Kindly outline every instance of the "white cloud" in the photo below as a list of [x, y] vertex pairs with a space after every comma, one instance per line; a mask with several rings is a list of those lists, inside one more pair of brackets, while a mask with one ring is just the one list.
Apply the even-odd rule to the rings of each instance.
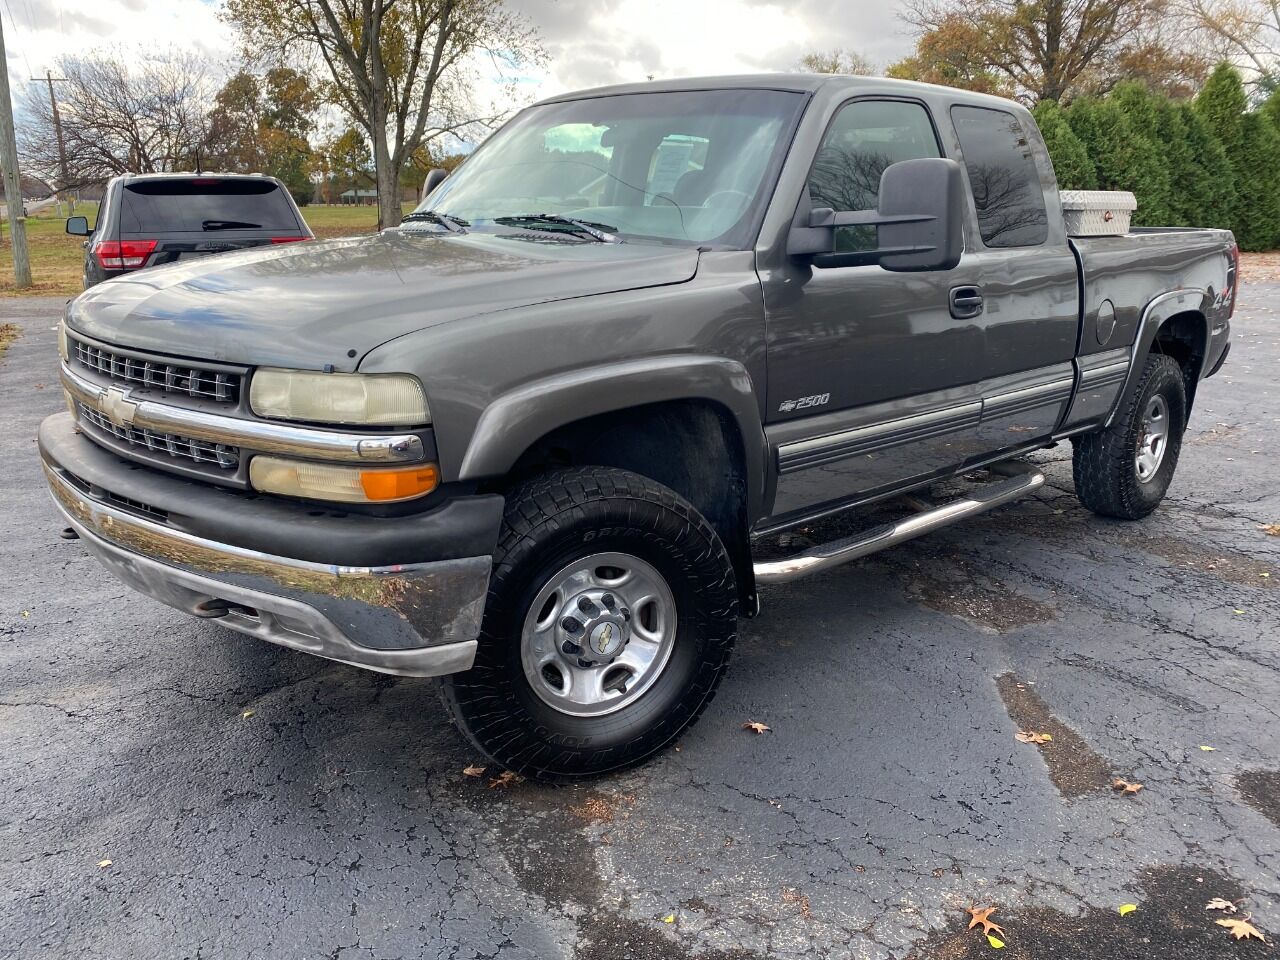
[[[525, 100], [586, 87], [667, 77], [793, 70], [803, 53], [840, 46], [857, 50], [883, 65], [906, 54], [911, 45], [895, 15], [903, 0], [506, 0], [538, 29], [550, 56], [546, 69], [532, 72], [518, 85]], [[6, 0], [4, 24], [11, 85], [16, 95], [32, 76], [40, 76], [63, 55], [83, 55], [115, 47], [127, 55], [143, 57], [148, 51], [187, 50], [207, 55], [219, 73], [229, 74], [237, 66], [238, 42], [234, 30], [218, 18], [218, 0]], [[477, 85], [477, 98], [490, 103], [504, 89], [493, 78]]]
[[55, 69], [59, 56], [81, 55], [116, 46], [128, 55], [145, 56], [146, 52], [173, 49], [194, 51], [229, 67], [238, 50], [233, 30], [218, 19], [218, 5], [200, 0], [6, 0], [4, 26], [11, 85], [26, 83], [29, 76], [42, 76], [47, 69]]

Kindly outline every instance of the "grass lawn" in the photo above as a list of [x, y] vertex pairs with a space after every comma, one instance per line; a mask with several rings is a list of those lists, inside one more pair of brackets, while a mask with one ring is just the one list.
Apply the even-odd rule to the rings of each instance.
[[[26, 228], [33, 280], [33, 287], [19, 292], [14, 286], [11, 242], [7, 222], [0, 219], [0, 296], [74, 296], [82, 290], [83, 239], [65, 234], [65, 217], [58, 217], [51, 207], [26, 219]], [[302, 208], [302, 214], [318, 239], [373, 232], [376, 228], [377, 212], [374, 206], [310, 206]], [[80, 203], [74, 213], [87, 216], [91, 224], [96, 221], [97, 203]], [[415, 204], [405, 203], [404, 212], [409, 212]]]

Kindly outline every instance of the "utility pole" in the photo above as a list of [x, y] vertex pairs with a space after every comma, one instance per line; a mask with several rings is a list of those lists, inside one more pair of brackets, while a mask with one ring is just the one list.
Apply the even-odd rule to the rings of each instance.
[[3, 179], [8, 219], [10, 227], [16, 288], [22, 289], [30, 287], [32, 282], [25, 226], [25, 220], [7, 65], [7, 54], [5, 49], [2, 22], [0, 22], [0, 165], [3, 169]]
[[[68, 185], [69, 179], [63, 131], [53, 84], [57, 82], [63, 82], [67, 78], [52, 78], [52, 71], [47, 71], [44, 80], [48, 85], [52, 116], [56, 134], [60, 167], [59, 174], [60, 178], [58, 194], [59, 202]], [[68, 215], [72, 214], [74, 207], [74, 198], [68, 195]], [[40, 78], [30, 78], [32, 82], [40, 82]]]

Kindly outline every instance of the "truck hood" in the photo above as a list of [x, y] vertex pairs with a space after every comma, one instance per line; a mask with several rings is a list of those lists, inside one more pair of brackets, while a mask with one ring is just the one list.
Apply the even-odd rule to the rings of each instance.
[[445, 322], [520, 306], [689, 281], [697, 271], [697, 250], [650, 244], [582, 243], [545, 235], [448, 234], [391, 230], [376, 235], [255, 249], [151, 269], [98, 284], [72, 302], [68, 315], [69, 326], [89, 336], [134, 349], [239, 364], [353, 371], [367, 351], [396, 337]]

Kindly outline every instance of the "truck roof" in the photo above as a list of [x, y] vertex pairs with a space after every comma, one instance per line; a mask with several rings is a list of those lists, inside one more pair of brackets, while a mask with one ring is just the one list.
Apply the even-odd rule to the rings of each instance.
[[543, 99], [540, 103], [562, 102], [596, 97], [659, 92], [679, 92], [713, 90], [752, 89], [813, 93], [832, 87], [847, 89], [851, 94], [856, 93], [925, 97], [932, 99], [945, 98], [947, 102], [999, 107], [1005, 109], [1021, 106], [1005, 98], [938, 85], [880, 77], [802, 73], [761, 73], [754, 74], [677, 78], [604, 86], [565, 93]]

